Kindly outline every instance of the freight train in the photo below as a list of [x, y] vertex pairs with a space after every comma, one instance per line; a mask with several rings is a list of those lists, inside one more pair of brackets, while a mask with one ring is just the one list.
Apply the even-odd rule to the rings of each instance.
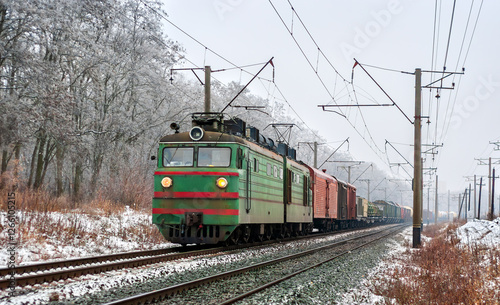
[[152, 202], [152, 220], [166, 240], [182, 244], [214, 244], [219, 243], [232, 244], [309, 234], [315, 228], [321, 231], [330, 231], [378, 222], [400, 222], [405, 220], [406, 210], [394, 203], [378, 201], [371, 203], [356, 196], [356, 187], [297, 160], [295, 150], [284, 143], [277, 143], [259, 134], [259, 130], [236, 118], [225, 120], [221, 113], [193, 113], [192, 118], [193, 126], [190, 131], [180, 133], [178, 125], [174, 123], [170, 126], [176, 132], [159, 139], [157, 169], [154, 174], [154, 196]]

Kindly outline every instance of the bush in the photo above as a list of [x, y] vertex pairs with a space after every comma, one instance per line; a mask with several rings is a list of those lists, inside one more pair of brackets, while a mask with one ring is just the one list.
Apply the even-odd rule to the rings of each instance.
[[390, 305], [391, 299], [400, 304], [499, 304], [500, 296], [498, 289], [500, 285], [500, 253], [499, 249], [486, 249], [477, 247], [463, 247], [458, 244], [459, 240], [453, 233], [456, 228], [457, 224], [444, 227], [427, 227], [425, 233], [433, 237], [419, 249], [408, 249], [403, 258], [400, 258], [394, 268], [386, 270], [373, 280], [374, 293], [386, 297], [386, 303]]

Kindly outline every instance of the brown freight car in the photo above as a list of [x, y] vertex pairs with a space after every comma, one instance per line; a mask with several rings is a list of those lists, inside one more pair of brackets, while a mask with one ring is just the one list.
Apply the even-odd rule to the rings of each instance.
[[354, 226], [356, 221], [356, 187], [340, 180], [337, 180], [338, 184], [338, 215], [337, 222], [340, 229], [343, 229]]
[[354, 222], [355, 224], [356, 218], [357, 220], [356, 209], [356, 189], [355, 185], [347, 184], [347, 205], [348, 213], [347, 220], [348, 218], [350, 225], [349, 223], [350, 228]]

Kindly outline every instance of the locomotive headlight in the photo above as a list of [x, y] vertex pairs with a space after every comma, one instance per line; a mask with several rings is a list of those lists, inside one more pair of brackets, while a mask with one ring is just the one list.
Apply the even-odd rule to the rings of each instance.
[[171, 187], [173, 182], [171, 178], [169, 177], [165, 177], [161, 180], [161, 184], [164, 188], [168, 188]]
[[194, 141], [198, 141], [203, 138], [204, 134], [204, 132], [202, 128], [198, 126], [196, 126], [192, 128], [189, 133], [190, 138]]
[[217, 179], [216, 182], [217, 187], [221, 188], [222, 189], [226, 188], [228, 184], [228, 182], [226, 178], [222, 177], [221, 177]]

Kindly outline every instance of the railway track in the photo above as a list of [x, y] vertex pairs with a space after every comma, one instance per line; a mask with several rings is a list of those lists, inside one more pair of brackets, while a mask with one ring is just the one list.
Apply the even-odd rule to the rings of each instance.
[[10, 275], [15, 274], [14, 278], [17, 286], [23, 286], [32, 285], [78, 277], [89, 274], [96, 274], [109, 271], [136, 267], [191, 257], [218, 253], [236, 250], [248, 247], [263, 246], [277, 241], [264, 241], [264, 242], [242, 245], [236, 245], [227, 247], [205, 246], [178, 247], [165, 249], [138, 251], [106, 255], [72, 259], [45, 263], [40, 263], [18, 266], [14, 268], [0, 268], [0, 289], [6, 289], [12, 280]]
[[[242, 245], [235, 245], [227, 247], [205, 246], [178, 247], [172, 248], [129, 252], [81, 258], [44, 263], [39, 263], [20, 266], [16, 266], [16, 268], [0, 268], [0, 289], [6, 289], [12, 281], [10, 275], [15, 274], [14, 278], [17, 286], [21, 286], [33, 285], [62, 280], [79, 277], [84, 275], [101, 273], [120, 269], [131, 268], [163, 262], [177, 260], [191, 257], [221, 253], [225, 253], [246, 248], [264, 246], [277, 242], [276, 240], [270, 240], [261, 242]], [[301, 239], [316, 238], [324, 236], [344, 233], [357, 230], [355, 229], [325, 233], [320, 233], [280, 240], [279, 242], [292, 242]]]
[[14, 273], [16, 285], [21, 286], [32, 285], [65, 279], [78, 277], [83, 275], [100, 273], [113, 270], [117, 270], [125, 268], [130, 268], [193, 256], [209, 254], [220, 252], [222, 248], [194, 246], [183, 248], [179, 247], [153, 250], [137, 251], [107, 255], [89, 257], [44, 263], [39, 263], [20, 266], [13, 268], [0, 268], [0, 289], [6, 289], [12, 279], [5, 278]]
[[[178, 296], [190, 290], [222, 280], [226, 280], [238, 277], [245, 277], [249, 278], [249, 273], [258, 270], [278, 266], [278, 270], [282, 270], [279, 265], [286, 262], [296, 261], [295, 265], [301, 265], [300, 259], [306, 256], [313, 255], [320, 253], [321, 256], [330, 251], [334, 254], [328, 254], [328, 258], [322, 258], [319, 262], [292, 272], [286, 275], [264, 284], [238, 295], [235, 295], [228, 299], [221, 300], [217, 300], [217, 304], [231, 304], [236, 302], [297, 275], [319, 266], [340, 257], [348, 254], [352, 251], [391, 235], [405, 227], [404, 225], [394, 227], [387, 231], [379, 231], [348, 239], [332, 243], [328, 245], [300, 252], [264, 262], [236, 269], [176, 285], [114, 301], [106, 304], [108, 305], [129, 304], [147, 304], [156, 302], [166, 300], [174, 296]], [[355, 243], [355, 245], [346, 247], [346, 245]], [[233, 286], [225, 282], [225, 286]]]

